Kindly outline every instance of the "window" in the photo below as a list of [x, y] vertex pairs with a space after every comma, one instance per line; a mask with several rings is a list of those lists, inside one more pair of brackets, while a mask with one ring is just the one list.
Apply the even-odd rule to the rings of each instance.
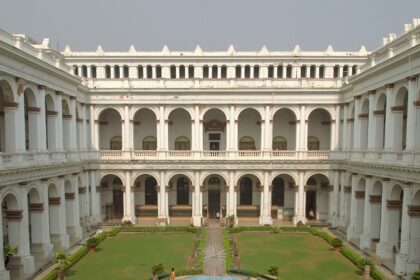
[[210, 133], [209, 136], [209, 140], [213, 140], [217, 141], [220, 140], [221, 137], [219, 133]]
[[86, 78], [87, 76], [87, 67], [88, 66], [84, 65], [82, 67], [82, 76]]
[[249, 65], [246, 65], [245, 68], [245, 75], [244, 73], [245, 77], [246, 78], [250, 78], [250, 71], [251, 73], [250, 69], [251, 70]]
[[272, 145], [273, 150], [287, 150], [287, 142], [286, 138], [285, 138], [281, 136], [278, 136], [273, 139], [273, 147]]
[[275, 66], [272, 65], [268, 66], [268, 78], [274, 78], [274, 67]]
[[222, 65], [221, 68], [221, 78], [227, 78], [227, 67], [226, 65]]
[[194, 67], [193, 65], [189, 65], [188, 68], [188, 75], [190, 79], [193, 79], [195, 77], [194, 72]]
[[254, 68], [254, 78], [259, 78], [259, 65], [255, 65]]
[[240, 180], [240, 205], [252, 205], [252, 190], [253, 186], [252, 181], [250, 178], [246, 177]]
[[162, 69], [160, 65], [157, 65], [156, 68], [156, 78], [160, 79], [162, 76]]
[[91, 65], [91, 77], [93, 78], [97, 78], [97, 69], [95, 65]]
[[123, 68], [123, 76], [124, 78], [128, 78], [129, 76], [129, 67], [126, 65], [124, 65]]
[[346, 64], [343, 68], [343, 77], [347, 77], [349, 74], [349, 66], [347, 65]]
[[281, 65], [277, 66], [277, 78], [283, 78], [283, 67], [284, 66]]
[[311, 65], [310, 68], [310, 78], [315, 78], [316, 71], [316, 67], [315, 65]]
[[333, 71], [333, 76], [334, 78], [338, 78], [339, 76], [339, 65], [335, 65]]
[[302, 65], [304, 66], [301, 66], [301, 77], [304, 78], [307, 76], [306, 70], [306, 68], [307, 70], [306, 65]]
[[145, 182], [145, 204], [148, 205], [157, 205], [157, 192], [156, 188], [157, 184], [156, 180], [152, 177], [148, 177]]
[[212, 78], [214, 79], [218, 78], [218, 67], [217, 65], [213, 65], [212, 68]]
[[287, 65], [286, 70], [286, 77], [288, 78], [292, 78], [292, 65]]
[[179, 68], [179, 78], [185, 78], [185, 67], [184, 65], [180, 65]]
[[319, 150], [319, 140], [318, 138], [313, 136], [309, 136], [308, 139], [308, 150]]
[[110, 150], [122, 150], [122, 140], [121, 136], [115, 136], [111, 138], [110, 143]]
[[324, 78], [325, 74], [325, 67], [326, 66], [322, 65], [320, 66], [319, 67], [319, 78]]
[[209, 67], [208, 65], [204, 65], [203, 68], [203, 78], [209, 78]]
[[120, 69], [118, 65], [115, 65], [114, 68], [114, 77], [116, 78], [120, 78]]
[[153, 72], [152, 68], [153, 69], [151, 65], [147, 65], [146, 70], [147, 74], [147, 78], [150, 79], [153, 77]]
[[252, 137], [248, 136], [245, 136], [240, 139], [239, 148], [239, 150], [256, 150], [255, 143], [254, 139]]
[[74, 75], [78, 76], [79, 75], [78, 66], [76, 65], [73, 66], [74, 74]]
[[175, 65], [171, 65], [170, 68], [170, 78], [175, 79], [176, 77], [176, 67]]
[[353, 65], [352, 68], [352, 75], [355, 75], [357, 72], [357, 65]]
[[143, 67], [144, 66], [140, 65], [136, 68], [138, 68], [138, 78], [141, 79], [144, 77], [143, 68]]
[[235, 69], [235, 77], [237, 78], [241, 78], [241, 66], [239, 65], [237, 65]]
[[190, 142], [188, 138], [184, 136], [179, 136], [175, 141], [175, 150], [190, 150]]
[[157, 148], [157, 141], [155, 137], [153, 136], [148, 136], [143, 139], [143, 150], [156, 150]]
[[109, 79], [110, 77], [111, 79], [111, 67], [108, 65], [106, 65], [105, 68], [105, 77]]

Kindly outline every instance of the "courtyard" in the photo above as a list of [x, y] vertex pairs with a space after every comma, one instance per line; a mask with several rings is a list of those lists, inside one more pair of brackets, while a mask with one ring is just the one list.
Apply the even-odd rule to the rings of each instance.
[[185, 269], [188, 263], [188, 258], [193, 247], [193, 240], [194, 234], [183, 232], [181, 233], [120, 233], [114, 237], [108, 238], [102, 242], [95, 253], [89, 253], [84, 257], [66, 273], [68, 279], [86, 280], [90, 279], [94, 276], [95, 279], [148, 279], [151, 275], [151, 270], [153, 265], [161, 263], [168, 272], [172, 266], [178, 270]]
[[277, 266], [279, 275], [284, 279], [339, 279], [343, 280], [348, 279], [361, 279], [359, 270], [348, 260], [324, 241], [307, 233], [285, 233], [277, 234], [253, 232], [243, 232], [234, 235], [239, 252], [240, 266], [241, 268], [262, 273], [267, 273], [269, 266]]

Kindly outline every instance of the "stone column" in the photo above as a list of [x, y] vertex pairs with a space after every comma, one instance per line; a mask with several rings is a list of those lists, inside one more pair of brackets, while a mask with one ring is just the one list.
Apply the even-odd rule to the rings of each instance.
[[39, 104], [39, 112], [37, 115], [36, 120], [36, 124], [35, 126], [37, 131], [36, 136], [36, 149], [40, 151], [45, 151], [47, 150], [46, 143], [47, 139], [46, 130], [46, 116], [45, 97], [45, 93], [46, 87], [42, 85], [38, 86]]
[[130, 131], [129, 127], [130, 125], [129, 112], [129, 106], [130, 105], [126, 104], [124, 106], [124, 116], [122, 131], [122, 145], [123, 145], [122, 149], [125, 150], [129, 150], [130, 148], [130, 134], [129, 136]]
[[90, 225], [92, 226], [102, 222], [103, 220], [102, 214], [101, 199], [100, 186], [98, 181], [97, 178], [99, 179], [100, 178], [97, 173], [96, 170], [90, 170], [90, 185], [89, 192], [91, 196], [91, 213], [92, 217]]
[[355, 112], [354, 123], [353, 142], [353, 148], [357, 150], [360, 150], [361, 148], [361, 138], [360, 134], [361, 128], [361, 121], [359, 117], [360, 111], [360, 96], [356, 96], [354, 97], [355, 105]]
[[66, 230], [69, 236], [70, 244], [73, 244], [78, 241], [82, 238], [82, 229], [80, 225], [80, 217], [78, 201], [79, 201], [78, 186], [78, 177], [73, 175], [70, 179], [72, 187], [72, 192], [65, 192], [64, 199], [65, 197], [66, 223], [67, 227]]
[[136, 219], [136, 218], [133, 212], [135, 206], [134, 205], [134, 194], [131, 190], [131, 171], [126, 169], [125, 173], [124, 204], [124, 214], [123, 221], [128, 221], [134, 224]]
[[349, 134], [348, 135], [349, 130], [348, 123], [347, 117], [348, 119], [348, 105], [350, 104], [346, 103], [344, 105], [343, 111], [344, 109], [343, 116], [344, 114], [343, 121], [343, 133], [342, 146], [342, 150], [344, 151], [348, 151], [349, 149], [349, 142], [348, 140]]
[[50, 224], [50, 235], [51, 241], [54, 246], [54, 250], [66, 250], [70, 247], [70, 243], [69, 236], [66, 230], [66, 212], [64, 198], [65, 198], [64, 187], [64, 180], [59, 178], [57, 185], [58, 197], [49, 197], [49, 214], [50, 220], [53, 220], [57, 223]]
[[70, 130], [69, 141], [69, 146], [70, 150], [74, 150], [73, 151], [77, 149], [77, 137], [76, 139], [77, 134], [76, 129], [77, 129], [76, 124], [76, 116], [77, 118], [76, 111], [76, 101], [75, 97], [71, 96], [70, 97], [70, 105], [69, 103], [70, 109], [71, 118], [69, 121]]
[[334, 179], [333, 183], [332, 190], [330, 188], [329, 198], [330, 204], [329, 215], [329, 219], [332, 226], [332, 227], [336, 227], [339, 223], [338, 218], [338, 214], [339, 210], [338, 209], [339, 199], [339, 195], [340, 175], [340, 171], [338, 170], [334, 170]]
[[192, 223], [194, 227], [200, 227], [202, 224], [202, 209], [200, 199], [200, 175], [199, 171], [194, 171], [194, 186], [192, 204]]
[[372, 193], [373, 185], [373, 180], [371, 176], [365, 176], [366, 184], [365, 196], [364, 207], [364, 216], [363, 231], [361, 236], [360, 237], [360, 246], [364, 249], [370, 249], [372, 236], [371, 234], [372, 224], [371, 217], [372, 219], [372, 210], [371, 203], [369, 198]]
[[295, 225], [299, 222], [306, 223], [305, 206], [305, 194], [306, 196], [305, 187], [305, 182], [304, 178], [305, 172], [299, 169], [298, 174], [299, 178], [298, 183], [298, 192], [296, 193], [297, 197], [297, 202], [298, 202], [295, 210], [296, 214], [293, 218], [293, 224], [296, 224]]
[[272, 121], [271, 114], [271, 107], [268, 103], [268, 105], [265, 105], [265, 111], [263, 127], [262, 134], [264, 134], [264, 138], [263, 136], [261, 142], [262, 143], [261, 150], [264, 151], [268, 152], [271, 151], [271, 138], [272, 140], [271, 134], [272, 132], [270, 128], [271, 126]]
[[85, 103], [81, 103], [82, 112], [81, 113], [82, 122], [80, 125], [81, 132], [80, 133], [80, 149], [84, 151], [88, 149], [89, 145], [87, 138], [88, 140], [88, 138], [87, 134], [89, 133], [87, 130], [87, 109], [85, 105]]
[[159, 171], [160, 185], [158, 189], [158, 223], [160, 223], [166, 225], [168, 222], [168, 218], [167, 213], [168, 213], [167, 209], [168, 207], [166, 197], [166, 184], [167, 184], [165, 176], [166, 176], [165, 171], [161, 170]]
[[94, 105], [90, 105], [90, 124], [91, 142], [91, 146], [90, 144], [91, 149], [98, 151], [100, 149], [99, 140], [99, 127], [98, 120], [95, 119], [94, 108], [95, 108]]
[[392, 248], [389, 243], [389, 219], [390, 215], [389, 210], [387, 206], [387, 200], [389, 199], [391, 186], [389, 179], [384, 179], [383, 182], [382, 194], [381, 217], [381, 221], [380, 240], [376, 247], [376, 254], [383, 258], [390, 258], [392, 253]]
[[[414, 151], [416, 147], [416, 129], [420, 129], [418, 123], [416, 126], [416, 108], [415, 104], [417, 93], [418, 93], [417, 78], [416, 76], [411, 76], [407, 78], [408, 80], [408, 96], [407, 117], [406, 140], [406, 147], [405, 151], [408, 153]], [[417, 141], [420, 141], [418, 138]]]
[[57, 91], [56, 94], [56, 99], [57, 113], [56, 120], [55, 124], [56, 124], [55, 130], [56, 146], [56, 150], [61, 151], [63, 150], [63, 123], [62, 103], [62, 92]]
[[269, 178], [270, 172], [268, 171], [264, 171], [264, 180], [262, 188], [262, 192], [260, 192], [261, 200], [261, 206], [260, 204], [261, 209], [259, 221], [260, 225], [269, 225], [273, 223], [271, 215], [271, 204], [269, 200], [270, 188], [270, 182]]
[[229, 208], [227, 210], [227, 216], [234, 215], [235, 215], [236, 218], [236, 193], [235, 186], [236, 184], [235, 179], [235, 175], [234, 171], [229, 171], [229, 196], [230, 200], [228, 204], [229, 204]]
[[394, 126], [393, 113], [391, 109], [392, 106], [395, 106], [390, 101], [394, 94], [394, 85], [392, 84], [388, 84], [384, 87], [386, 87], [386, 94], [387, 98], [386, 107], [385, 131], [385, 138], [384, 149], [387, 150], [392, 150], [393, 148], [393, 140]]
[[376, 104], [375, 103], [375, 96], [376, 92], [374, 91], [369, 91], [369, 105], [368, 126], [368, 138], [367, 149], [370, 150], [374, 150], [375, 148], [375, 142], [378, 136], [376, 134], [377, 129], [376, 126], [377, 123], [375, 117], [374, 113]]
[[340, 144], [340, 124], [341, 126], [340, 119], [340, 105], [336, 105], [335, 120], [335, 121], [331, 123], [331, 133], [333, 137], [332, 141], [331, 142], [331, 148], [329, 148], [333, 151], [335, 151], [339, 150]]
[[357, 229], [358, 207], [358, 198], [356, 198], [356, 194], [357, 188], [358, 179], [357, 174], [352, 174], [351, 179], [351, 185], [352, 183], [351, 190], [352, 188], [351, 196], [350, 217], [350, 223], [347, 229], [347, 239], [350, 240], [354, 240], [359, 238], [360, 231], [359, 233]]

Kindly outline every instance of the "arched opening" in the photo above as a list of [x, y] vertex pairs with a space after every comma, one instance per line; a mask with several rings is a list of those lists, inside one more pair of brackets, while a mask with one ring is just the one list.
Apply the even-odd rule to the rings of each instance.
[[330, 150], [331, 128], [331, 122], [332, 122], [330, 114], [326, 109], [318, 108], [311, 112], [308, 119], [308, 150], [311, 150], [309, 146], [309, 138], [314, 137], [319, 139], [319, 145], [318, 150]]
[[42, 217], [44, 209], [43, 203], [41, 201], [39, 193], [36, 188], [32, 188], [28, 193], [28, 226], [30, 249], [32, 255], [34, 255], [36, 264], [40, 261], [37, 257], [36, 251], [41, 247], [42, 241], [42, 236], [43, 230], [47, 230], [45, 228], [43, 229]]
[[133, 119], [134, 133], [133, 148], [136, 150], [157, 150], [157, 144], [156, 139], [157, 135], [156, 116], [154, 112], [149, 109], [139, 109], [135, 114]]
[[203, 191], [203, 217], [206, 217], [208, 219], [217, 219], [217, 218], [221, 219], [226, 216], [226, 182], [222, 176], [218, 175], [210, 175], [205, 178], [203, 183], [205, 191]]
[[360, 148], [363, 150], [367, 149], [368, 143], [369, 120], [369, 100], [370, 99], [366, 98], [363, 103], [361, 109], [361, 111], [359, 115], [360, 125]]
[[375, 149], [379, 150], [383, 150], [385, 142], [385, 132], [386, 110], [386, 106], [387, 98], [385, 94], [384, 93], [379, 96], [374, 113], [375, 119], [375, 133], [376, 137], [375, 142]]
[[239, 202], [237, 206], [237, 217], [260, 217], [260, 212], [259, 210], [261, 206], [260, 204], [261, 192], [262, 189], [260, 181], [255, 175], [249, 174], [241, 177], [238, 181], [238, 190], [237, 197], [238, 195], [237, 201]]
[[405, 150], [406, 146], [407, 122], [407, 117], [408, 95], [408, 90], [404, 87], [397, 92], [395, 106], [391, 108], [393, 114], [394, 120], [394, 124], [392, 136], [394, 141], [393, 148], [399, 150]]
[[46, 126], [46, 137], [47, 143], [46, 141], [47, 150], [52, 151], [57, 150], [56, 133], [57, 111], [56, 111], [53, 97], [49, 94], [46, 94], [45, 98], [46, 120], [45, 118]]
[[293, 111], [286, 109], [281, 109], [275, 113], [273, 119], [273, 137], [272, 150], [296, 150], [296, 117]]
[[356, 212], [355, 219], [354, 231], [354, 235], [357, 239], [362, 234], [363, 230], [364, 221], [365, 215], [365, 206], [364, 208], [365, 202], [366, 180], [363, 178], [361, 178], [358, 183], [354, 192], [355, 200], [355, 205], [353, 205], [357, 208], [355, 210]]
[[157, 183], [156, 179], [152, 176], [145, 174], [137, 177], [134, 184], [135, 186], [134, 194], [135, 212], [137, 218], [139, 223], [142, 224], [149, 222], [153, 223], [158, 214], [158, 200]]
[[295, 198], [297, 187], [294, 179], [290, 175], [286, 174], [283, 174], [276, 176], [272, 182], [271, 197], [271, 214], [272, 218], [277, 220], [288, 221], [292, 220], [293, 216], [295, 212]]
[[122, 150], [122, 124], [121, 117], [118, 111], [114, 109], [109, 108], [101, 112], [98, 118], [99, 130], [99, 145], [101, 150]]
[[[238, 120], [238, 128], [239, 150], [261, 150], [261, 117], [258, 111], [251, 108], [243, 110], [239, 115]], [[245, 139], [249, 142], [244, 142]], [[254, 144], [250, 141], [252, 139]]]
[[329, 184], [329, 179], [325, 175], [321, 174], [315, 174], [307, 179], [305, 187], [306, 193], [305, 213], [308, 220], [321, 221], [325, 222], [328, 218], [329, 204], [329, 191], [330, 189]]
[[189, 139], [185, 136], [181, 136], [175, 139], [175, 150], [191, 150], [191, 144]]
[[4, 109], [14, 104], [14, 98], [12, 89], [7, 81], [3, 80], [0, 80], [0, 151], [3, 152], [11, 150], [11, 146], [6, 137], [6, 131], [9, 131], [9, 126], [13, 127], [14, 124], [7, 121], [9, 112], [9, 111]]
[[245, 136], [241, 138], [239, 142], [239, 150], [256, 150], [255, 142], [253, 138], [249, 136]]
[[62, 114], [63, 122], [62, 126], [63, 146], [64, 150], [69, 150], [70, 148], [70, 137], [71, 131], [70, 129], [72, 116], [67, 101], [64, 99], [62, 99]]
[[37, 119], [39, 115], [39, 107], [37, 107], [35, 96], [31, 88], [27, 88], [24, 92], [24, 103], [25, 125], [25, 146], [26, 150], [33, 150], [37, 149], [37, 144], [38, 136], [37, 138], [38, 128], [38, 124]]
[[389, 234], [388, 239], [389, 237], [388, 243], [391, 249], [393, 254], [399, 253], [400, 249], [401, 241], [402, 214], [402, 207], [403, 197], [404, 193], [402, 187], [399, 185], [394, 185], [390, 193], [389, 201], [387, 199], [388, 216], [388, 226]]
[[225, 129], [226, 125], [226, 118], [224, 112], [218, 109], [210, 109], [204, 114], [203, 119], [204, 124], [203, 139], [203, 149], [206, 150], [216, 151], [219, 150], [226, 150], [226, 133]]
[[182, 218], [188, 217], [188, 218], [192, 217], [192, 211], [191, 198], [190, 193], [193, 189], [191, 180], [185, 175], [174, 175], [169, 181], [168, 203], [169, 205], [170, 213], [169, 213], [171, 217], [180, 217], [183, 222]]
[[115, 175], [110, 174], [105, 176], [101, 180], [101, 208], [102, 218], [104, 222], [111, 223], [120, 223], [123, 217], [124, 213], [124, 188], [123, 183], [119, 177]]
[[168, 118], [169, 122], [168, 121], [169, 127], [169, 150], [191, 150], [190, 140], [191, 138], [191, 117], [189, 113], [185, 110], [180, 108], [174, 110], [170, 113]]
[[313, 136], [309, 136], [308, 139], [308, 149], [309, 151], [314, 150], [320, 150], [320, 142], [318, 138]]
[[380, 182], [379, 180], [374, 183], [371, 194], [369, 197], [369, 201], [371, 210], [370, 216], [371, 228], [371, 240], [376, 243], [379, 242], [380, 235], [381, 221], [382, 198], [382, 189], [383, 189], [381, 181]]

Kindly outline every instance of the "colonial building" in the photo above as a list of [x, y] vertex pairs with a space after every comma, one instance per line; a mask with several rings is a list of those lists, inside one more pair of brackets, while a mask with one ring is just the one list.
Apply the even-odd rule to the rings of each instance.
[[383, 259], [398, 275], [409, 275], [420, 267], [420, 19], [404, 26], [404, 35], [384, 38], [382, 47], [370, 54], [363, 46], [357, 51], [336, 51], [330, 46], [324, 51], [304, 51], [297, 46], [291, 51], [282, 52], [270, 51], [265, 47], [255, 52], [236, 51], [232, 45], [224, 52], [208, 52], [197, 46], [194, 51], [172, 51], [166, 46], [158, 52], [137, 51], [132, 45], [127, 52], [106, 52], [99, 46], [95, 52], [76, 52], [67, 47], [62, 53], [50, 48], [48, 38], [38, 43], [25, 36], [0, 31], [0, 199], [2, 206], [0, 225], [0, 244], [18, 246], [18, 253], [5, 263], [6, 256], [0, 255], [0, 279], [20, 279], [29, 277], [50, 260], [54, 251], [67, 249], [98, 224], [128, 222], [139, 225], [206, 224], [210, 218], [233, 216], [237, 224], [319, 223], [336, 227], [346, 233], [347, 239]]

